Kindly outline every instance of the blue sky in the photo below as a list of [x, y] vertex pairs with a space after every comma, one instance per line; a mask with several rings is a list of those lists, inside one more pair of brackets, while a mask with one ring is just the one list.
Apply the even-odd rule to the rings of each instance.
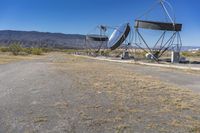
[[[76, 34], [86, 34], [97, 25], [104, 24], [114, 26], [127, 22], [131, 23], [133, 25], [135, 19], [148, 9], [157, 0], [0, 0], [0, 30], [20, 30], [33, 31], [56, 32]], [[200, 0], [168, 0], [173, 6], [176, 17], [177, 22], [183, 23], [183, 30], [181, 33], [183, 40], [184, 45], [193, 45], [200, 46], [200, 18], [199, 14]], [[155, 16], [159, 16], [160, 12], [158, 10], [154, 12]]]

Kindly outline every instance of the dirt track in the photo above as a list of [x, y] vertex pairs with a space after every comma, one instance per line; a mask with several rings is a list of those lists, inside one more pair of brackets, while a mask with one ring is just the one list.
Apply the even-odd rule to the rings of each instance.
[[[197, 87], [192, 89], [198, 90], [198, 85], [195, 81], [197, 76], [199, 78], [196, 74], [191, 74], [183, 75], [183, 73], [167, 69], [160, 69], [148, 67], [134, 66], [131, 64], [121, 64], [102, 61], [98, 61], [76, 57], [59, 53], [55, 53], [39, 59], [17, 62], [8, 64], [0, 65], [0, 133], [10, 132], [14, 133], [31, 132], [77, 132], [92, 133], [97, 132], [101, 133], [112, 132], [182, 132], [200, 132], [200, 95], [186, 89], [184, 89], [196, 83]], [[173, 82], [178, 77], [183, 77], [186, 76], [188, 80]], [[173, 81], [164, 82], [167, 78]], [[174, 72], [173, 76], [169, 75]], [[156, 76], [160, 73], [160, 77]], [[167, 73], [163, 74], [162, 71]]]

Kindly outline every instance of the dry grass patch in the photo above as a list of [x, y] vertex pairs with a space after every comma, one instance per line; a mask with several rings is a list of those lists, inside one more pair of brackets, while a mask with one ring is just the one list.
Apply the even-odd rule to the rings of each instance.
[[33, 123], [44, 123], [48, 121], [47, 117], [48, 118], [47, 116], [37, 116], [39, 117], [35, 117], [33, 121]]
[[[84, 118], [92, 121], [94, 118], [97, 122], [99, 119], [102, 123], [96, 127], [115, 127], [116, 132], [124, 132], [124, 130], [128, 128], [132, 131], [145, 132], [157, 131], [166, 132], [187, 132], [192, 131], [196, 132], [199, 131], [200, 123], [200, 96], [188, 90], [184, 90], [175, 86], [163, 83], [153, 79], [150, 77], [134, 73], [134, 71], [129, 70], [119, 65], [121, 64], [115, 63], [88, 59], [81, 57], [75, 57], [71, 55], [65, 55], [65, 62], [60, 63], [56, 62], [56, 68], [63, 72], [68, 73], [74, 80], [74, 89], [78, 89], [86, 93], [80, 98], [80, 101], [88, 100], [90, 95], [90, 100], [100, 106], [100, 108], [81, 108], [86, 115], [82, 115], [88, 117]], [[83, 107], [91, 107], [90, 103], [85, 102]], [[114, 118], [120, 118], [120, 121], [114, 121]], [[189, 116], [191, 117], [184, 117]]]
[[37, 59], [42, 57], [32, 55], [24, 56], [15, 56], [8, 53], [7, 54], [3, 53], [5, 54], [0, 54], [0, 64], [4, 64], [17, 61], [26, 60]]

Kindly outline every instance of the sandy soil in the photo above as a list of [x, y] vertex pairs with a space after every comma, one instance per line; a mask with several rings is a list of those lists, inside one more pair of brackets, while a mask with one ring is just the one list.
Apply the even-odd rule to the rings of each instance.
[[[163, 80], [159, 80], [153, 77], [130, 68], [134, 64], [128, 64], [125, 66], [116, 63], [94, 60], [58, 53], [48, 55], [48, 56], [42, 59], [31, 60], [12, 63], [4, 65], [0, 65], [0, 132], [14, 132], [12, 133], [33, 132], [63, 132], [104, 133], [113, 133], [117, 132], [121, 133], [144, 132], [152, 133], [161, 132], [200, 132], [200, 95], [196, 94], [192, 91], [170, 83]], [[142, 69], [146, 70], [146, 67], [139, 67]]]

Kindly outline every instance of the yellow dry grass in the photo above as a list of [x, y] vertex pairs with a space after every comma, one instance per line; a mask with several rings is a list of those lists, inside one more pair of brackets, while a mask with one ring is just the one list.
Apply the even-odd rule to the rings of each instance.
[[8, 53], [0, 53], [0, 64], [4, 64], [17, 61], [26, 60], [35, 59], [39, 58], [39, 56], [33, 55], [22, 56], [18, 55], [20, 56], [15, 56]]
[[[74, 88], [79, 89], [85, 92], [95, 92], [94, 97], [95, 98], [102, 94], [104, 94], [111, 99], [109, 107], [104, 107], [101, 102], [96, 99], [97, 102], [93, 109], [90, 104], [85, 103], [84, 108], [85, 112], [82, 112], [80, 116], [85, 120], [91, 120], [92, 116], [89, 115], [89, 111], [96, 111], [103, 110], [104, 113], [99, 117], [95, 115], [94, 123], [99, 121], [102, 122], [100, 125], [112, 123], [115, 128], [116, 132], [125, 132], [126, 130], [132, 132], [131, 128], [133, 128], [140, 122], [144, 132], [154, 129], [161, 132], [171, 132], [175, 131], [186, 132], [200, 132], [200, 95], [196, 94], [189, 90], [184, 89], [155, 80], [150, 77], [138, 74], [133, 71], [127, 69], [120, 66], [120, 64], [102, 61], [98, 61], [81, 57], [77, 57], [70, 55], [65, 56], [66, 61], [61, 63], [56, 61], [56, 68], [63, 72], [68, 73], [74, 80]], [[79, 99], [81, 100], [85, 98], [84, 95]], [[91, 107], [86, 109], [85, 107]]]
[[34, 118], [33, 117], [34, 121], [32, 122], [37, 123], [43, 123], [48, 121], [47, 117], [48, 118], [47, 116], [39, 116]]

